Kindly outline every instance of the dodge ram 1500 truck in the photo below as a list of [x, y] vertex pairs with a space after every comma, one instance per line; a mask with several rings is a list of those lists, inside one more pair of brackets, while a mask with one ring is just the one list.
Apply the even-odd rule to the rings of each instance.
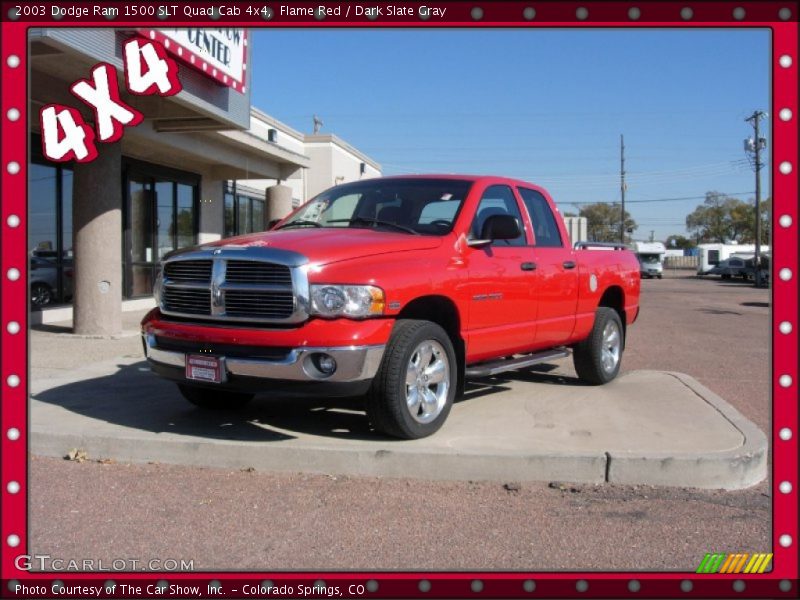
[[639, 308], [640, 270], [635, 254], [619, 244], [570, 244], [565, 226], [549, 195], [539, 186], [501, 177], [431, 175], [376, 178], [339, 185], [316, 196], [265, 232], [236, 237], [170, 253], [161, 263], [154, 290], [157, 306], [142, 320], [143, 349], [153, 371], [176, 382], [184, 398], [203, 408], [239, 408], [257, 393], [277, 395], [292, 390], [317, 396], [356, 395], [365, 397], [366, 412], [375, 430], [406, 440], [430, 435], [441, 427], [465, 381], [568, 356], [571, 351], [578, 376], [592, 385], [610, 382], [619, 372], [627, 327], [635, 321]]

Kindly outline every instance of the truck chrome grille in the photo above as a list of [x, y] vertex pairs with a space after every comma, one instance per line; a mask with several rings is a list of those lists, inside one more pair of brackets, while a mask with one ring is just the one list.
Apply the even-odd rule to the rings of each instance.
[[213, 261], [209, 260], [186, 260], [166, 263], [164, 267], [164, 276], [171, 280], [185, 282], [193, 281], [209, 283], [211, 279]]
[[225, 295], [225, 313], [231, 316], [265, 318], [270, 319], [286, 319], [294, 312], [294, 298], [291, 291], [252, 291], [226, 290]]
[[[166, 261], [158, 283], [160, 307], [164, 314], [224, 321], [243, 321], [269, 323], [299, 323], [308, 317], [308, 284], [304, 269], [296, 268], [305, 263], [304, 257], [291, 253], [269, 249], [245, 249], [224, 247], [189, 251]], [[288, 264], [280, 264], [288, 253]]]
[[291, 274], [289, 267], [281, 265], [251, 261], [229, 260], [226, 267], [226, 274], [225, 278], [226, 282], [243, 283], [265, 283], [285, 285], [290, 287], [292, 285]]
[[211, 293], [210, 289], [165, 287], [162, 300], [163, 308], [171, 312], [176, 313], [195, 315], [211, 315]]

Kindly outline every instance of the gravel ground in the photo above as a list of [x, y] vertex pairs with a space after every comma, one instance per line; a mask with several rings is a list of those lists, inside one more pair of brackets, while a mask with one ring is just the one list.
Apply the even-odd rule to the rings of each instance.
[[[272, 474], [151, 464], [143, 465], [80, 463], [33, 456], [30, 463], [29, 551], [66, 559], [161, 558], [192, 559], [197, 570], [394, 570], [559, 570], [590, 569], [641, 570], [694, 570], [706, 552], [770, 551], [771, 517], [768, 483], [738, 492], [706, 491], [644, 487], [458, 482]], [[769, 432], [769, 292], [737, 283], [700, 280], [680, 271], [642, 284], [642, 315], [630, 331], [624, 369], [661, 369], [687, 372], [722, 396], [763, 429]], [[47, 337], [33, 332], [34, 364], [38, 347]]]

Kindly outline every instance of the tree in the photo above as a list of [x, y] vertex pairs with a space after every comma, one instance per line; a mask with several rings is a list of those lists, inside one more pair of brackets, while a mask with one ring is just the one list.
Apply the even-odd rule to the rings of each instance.
[[[579, 216], [587, 218], [587, 234], [590, 241], [603, 242], [615, 242], [619, 241], [621, 206], [616, 203], [597, 203], [581, 207]], [[631, 240], [627, 233], [636, 229], [637, 225], [626, 210], [625, 219], [626, 242]]]
[[[732, 221], [735, 225], [735, 229], [740, 235], [738, 241], [745, 243], [755, 243], [755, 203], [753, 199], [747, 202], [742, 202], [734, 207], [731, 212]], [[770, 236], [770, 224], [769, 217], [771, 209], [771, 199], [768, 198], [760, 203], [761, 223], [761, 244], [769, 244]]]
[[676, 249], [690, 249], [696, 247], [696, 242], [693, 240], [682, 235], [671, 235], [666, 238], [665, 245], [669, 250], [669, 248]]
[[[730, 242], [751, 243], [755, 242], [755, 209], [753, 200], [746, 202], [715, 191], [706, 192], [705, 201], [686, 217], [686, 227], [701, 242], [712, 242], [725, 243]], [[761, 203], [762, 243], [768, 243], [769, 237], [769, 214], [771, 203], [769, 199]]]
[[686, 227], [691, 232], [695, 232], [701, 241], [723, 243], [732, 239], [730, 221], [730, 206], [726, 207], [726, 202], [730, 199], [724, 194], [714, 191], [706, 192], [705, 202], [686, 217]]

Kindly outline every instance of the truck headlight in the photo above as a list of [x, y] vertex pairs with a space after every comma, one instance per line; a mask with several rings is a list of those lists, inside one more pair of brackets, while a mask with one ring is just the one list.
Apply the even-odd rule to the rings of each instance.
[[161, 303], [163, 280], [163, 263], [159, 263], [157, 270], [153, 288], [153, 293], [157, 307], [161, 308]]
[[383, 290], [375, 286], [337, 285], [310, 285], [312, 313], [325, 317], [337, 317], [341, 316], [359, 318], [383, 314], [385, 303], [385, 296]]

